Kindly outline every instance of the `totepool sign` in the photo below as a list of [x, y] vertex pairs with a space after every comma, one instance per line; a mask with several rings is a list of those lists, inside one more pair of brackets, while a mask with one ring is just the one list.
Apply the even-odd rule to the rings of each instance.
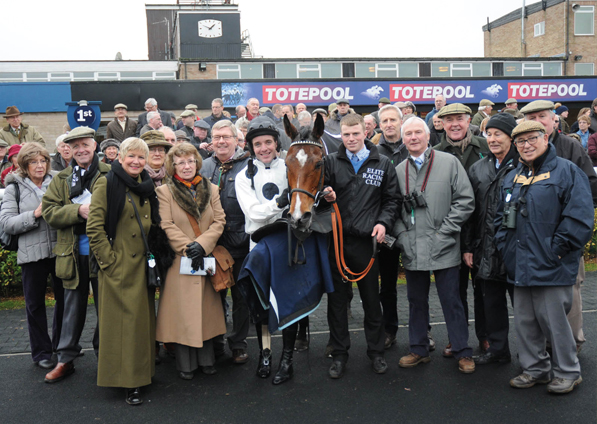
[[351, 105], [376, 105], [381, 97], [388, 97], [392, 102], [407, 101], [422, 104], [432, 104], [437, 95], [442, 94], [449, 103], [459, 102], [473, 104], [483, 99], [489, 99], [496, 103], [504, 103], [507, 99], [512, 97], [522, 102], [543, 99], [563, 101], [592, 101], [597, 95], [597, 79], [526, 80], [495, 80], [391, 81], [312, 82], [246, 83], [221, 83], [222, 97], [227, 108], [246, 104], [250, 98], [257, 98], [261, 105], [270, 106], [277, 103], [284, 104], [304, 103], [311, 106], [327, 105], [341, 98], [349, 100]]

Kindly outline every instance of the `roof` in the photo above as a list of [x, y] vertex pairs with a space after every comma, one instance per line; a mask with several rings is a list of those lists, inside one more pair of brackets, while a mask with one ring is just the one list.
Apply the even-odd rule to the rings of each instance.
[[[482, 27], [483, 31], [488, 31], [491, 29], [499, 27], [515, 21], [520, 20], [522, 9], [523, 8], [519, 8], [497, 19]], [[565, 2], [567, 0], [544, 0], [539, 2], [531, 4], [525, 7], [525, 17], [543, 10], [549, 8]]]

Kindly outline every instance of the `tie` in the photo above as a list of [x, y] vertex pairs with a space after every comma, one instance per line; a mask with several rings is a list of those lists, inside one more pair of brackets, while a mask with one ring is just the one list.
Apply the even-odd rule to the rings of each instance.
[[421, 169], [423, 163], [423, 159], [419, 158], [415, 158], [417, 159], [414, 159], [415, 164], [418, 170], [420, 170], [420, 167]]
[[353, 154], [351, 160], [354, 164], [355, 164], [359, 162], [359, 159], [357, 155], [355, 154]]

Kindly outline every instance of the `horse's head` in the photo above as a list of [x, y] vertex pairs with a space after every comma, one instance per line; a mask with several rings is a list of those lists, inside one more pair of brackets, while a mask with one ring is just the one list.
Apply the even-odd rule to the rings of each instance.
[[313, 128], [307, 127], [302, 127], [297, 130], [285, 115], [284, 122], [285, 131], [292, 141], [286, 157], [286, 161], [290, 200], [289, 220], [293, 228], [303, 231], [309, 229], [312, 221], [312, 210], [323, 187], [324, 172], [323, 159], [325, 152], [321, 137], [324, 131], [324, 120], [318, 113]]

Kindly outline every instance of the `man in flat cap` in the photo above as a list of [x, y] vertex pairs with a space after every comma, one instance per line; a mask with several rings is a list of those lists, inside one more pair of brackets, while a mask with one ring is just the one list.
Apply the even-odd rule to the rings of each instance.
[[[583, 171], [574, 164], [557, 156], [555, 146], [551, 144], [545, 127], [539, 121], [525, 121], [513, 129], [512, 137], [520, 155], [520, 162], [515, 172], [509, 172], [502, 185], [500, 200], [494, 222], [497, 229], [495, 243], [504, 260], [509, 283], [514, 285], [513, 305], [520, 365], [523, 373], [509, 381], [511, 386], [517, 388], [529, 388], [537, 384], [548, 384], [547, 392], [563, 394], [572, 391], [582, 380], [574, 335], [566, 317], [572, 306], [573, 290], [583, 249], [592, 236], [594, 212], [588, 178]], [[553, 355], [546, 353], [546, 341], [551, 341]]]
[[211, 126], [203, 120], [197, 120], [194, 124], [194, 135], [189, 142], [194, 145], [198, 150], [201, 155], [204, 159], [210, 155], [213, 150], [212, 142], [210, 136]]
[[182, 125], [179, 130], [184, 132], [190, 138], [194, 137], [194, 125], [197, 120], [198, 122], [196, 115], [192, 111], [184, 110], [180, 116]]
[[[580, 143], [568, 136], [560, 133], [555, 128], [555, 124], [556, 116], [553, 102], [545, 100], [537, 100], [528, 104], [521, 109], [526, 121], [535, 121], [540, 123], [544, 126], [546, 134], [555, 148], [556, 155], [572, 162], [584, 171], [588, 178], [592, 194], [593, 204], [597, 206], [597, 177], [590, 158]], [[585, 277], [584, 264], [584, 260], [581, 256], [576, 285], [575, 283], [572, 308], [568, 317], [579, 352], [583, 343], [586, 341], [583, 330], [582, 301], [580, 290]]]
[[355, 113], [353, 109], [350, 108], [349, 99], [341, 98], [336, 101], [337, 108], [329, 114], [329, 118], [326, 122], [325, 129], [332, 134], [341, 134], [341, 129], [340, 122], [342, 118], [352, 113]]
[[[467, 173], [473, 164], [487, 156], [489, 152], [487, 141], [482, 137], [472, 135], [470, 127], [470, 121], [471, 109], [460, 103], [453, 103], [442, 108], [435, 116], [442, 119], [444, 130], [440, 143], [433, 148], [457, 156]], [[472, 275], [474, 294], [475, 330], [481, 351], [485, 352], [488, 347], [481, 288], [475, 284], [475, 276]], [[468, 322], [468, 309], [467, 292], [470, 268], [463, 261], [460, 270], [460, 296], [463, 304], [466, 317]], [[446, 357], [452, 357], [451, 344], [449, 344], [442, 353]]]
[[223, 114], [224, 108], [224, 103], [221, 98], [217, 98], [212, 100], [211, 106], [212, 114], [209, 116], [204, 118], [203, 121], [210, 125], [210, 130], [216, 122], [222, 120], [232, 120]]
[[8, 106], [4, 117], [9, 124], [5, 127], [0, 129], [0, 140], [3, 140], [7, 142], [9, 146], [15, 144], [23, 144], [32, 141], [37, 142], [45, 146], [45, 141], [39, 132], [32, 126], [22, 123], [22, 118], [23, 112], [20, 112], [16, 106]]
[[375, 118], [377, 123], [379, 123], [379, 110], [385, 106], [391, 103], [389, 99], [385, 97], [383, 97], [379, 99], [378, 104], [378, 110], [371, 113], [371, 115]]
[[4, 140], [0, 140], [0, 174], [5, 169], [10, 166], [9, 162], [8, 161], [8, 147], [9, 147], [8, 143]]
[[426, 123], [431, 130], [433, 125], [433, 121], [432, 119], [435, 114], [440, 111], [442, 107], [446, 105], [446, 101], [444, 96], [441, 94], [435, 97], [434, 102], [435, 105], [433, 109], [426, 115], [425, 120]]
[[510, 114], [514, 116], [515, 119], [520, 119], [524, 117], [524, 116], [518, 109], [518, 104], [517, 99], [513, 98], [509, 98], [505, 103], [505, 107], [502, 111]]
[[[96, 152], [95, 131], [88, 127], [76, 127], [62, 140], [71, 146], [75, 165], [65, 169], [53, 178], [42, 200], [42, 215], [46, 222], [57, 231], [58, 242], [53, 250], [56, 255], [56, 275], [63, 280], [64, 289], [64, 317], [60, 341], [57, 349], [58, 363], [54, 369], [46, 375], [45, 381], [49, 383], [58, 382], [74, 372], [74, 360], [81, 352], [80, 338], [85, 323], [90, 283], [92, 287], [97, 315], [98, 292], [97, 265], [90, 254], [89, 240], [86, 234], [86, 224], [89, 212], [91, 194], [98, 179], [109, 172], [110, 166], [100, 161]], [[98, 328], [96, 327], [93, 339], [93, 346], [97, 356], [99, 344]]]
[[[184, 124], [182, 120], [182, 115], [187, 111], [188, 111], [192, 112], [195, 117], [195, 119], [199, 119], [198, 114], [198, 106], [194, 104], [189, 104], [185, 106], [185, 109], [181, 114], [177, 120], [176, 126], [176, 130], [180, 130], [183, 129]], [[190, 126], [191, 130], [192, 128], [192, 123]]]
[[127, 138], [135, 136], [137, 128], [137, 122], [128, 118], [128, 108], [124, 103], [119, 103], [114, 106], [115, 115], [115, 119], [109, 123], [108, 122], [106, 133], [106, 138], [111, 138], [121, 142]]
[[177, 130], [176, 132], [175, 130], [176, 142], [175, 144], [179, 144], [185, 142], [190, 142], [190, 138], [185, 131], [181, 130]]
[[494, 103], [486, 99], [482, 99], [479, 105], [478, 112], [474, 115], [472, 119], [471, 124], [476, 126], [480, 126], [483, 120], [491, 115], [492, 108]]
[[171, 116], [169, 112], [163, 111], [158, 108], [158, 104], [156, 98], [150, 98], [145, 101], [144, 107], [146, 111], [140, 114], [137, 119], [137, 127], [136, 136], [139, 137], [144, 127], [148, 124], [149, 120], [148, 116], [149, 112], [155, 112], [159, 114], [161, 122], [164, 125], [172, 127]]

